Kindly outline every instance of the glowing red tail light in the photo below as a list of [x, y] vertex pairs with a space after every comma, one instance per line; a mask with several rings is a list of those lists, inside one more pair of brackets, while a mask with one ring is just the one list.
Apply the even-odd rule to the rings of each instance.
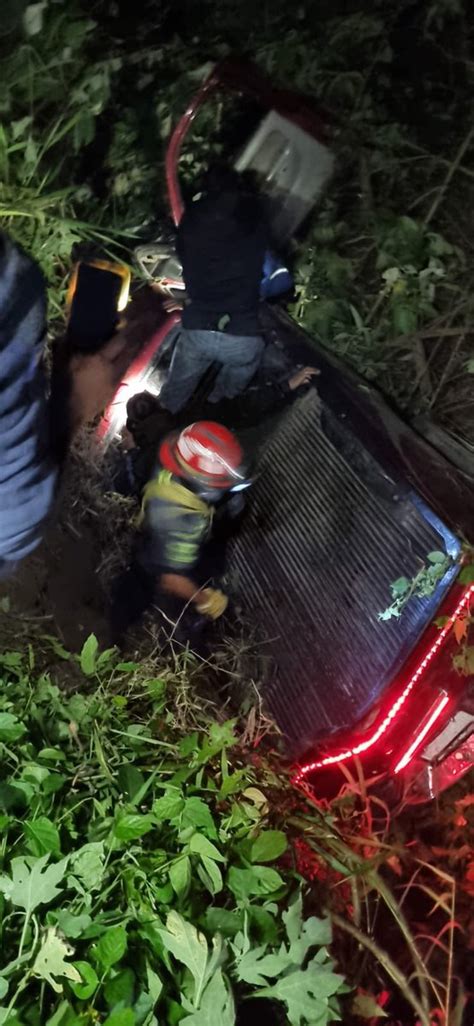
[[[299, 783], [309, 774], [315, 770], [333, 766], [357, 756], [362, 755], [374, 747], [377, 743], [387, 732], [399, 715], [407, 700], [422, 677], [430, 663], [444, 645], [455, 621], [469, 606], [470, 601], [474, 596], [474, 585], [471, 585], [464, 593], [453, 612], [416, 668], [404, 688], [385, 713], [381, 721], [373, 725], [371, 732], [365, 738], [355, 745], [328, 755], [300, 767], [293, 780], [295, 784]], [[406, 765], [446, 706], [449, 696], [441, 696], [435, 710], [435, 719], [428, 726], [424, 734], [419, 737], [427, 723], [424, 722], [417, 737], [418, 741], [412, 751], [410, 747], [407, 761], [402, 764]], [[407, 752], [396, 766], [396, 773], [404, 767], [399, 764], [406, 758]]]
[[394, 767], [395, 774], [398, 773], [408, 765], [438, 719], [449, 702], [449, 695], [443, 692], [438, 698], [420, 726], [410, 745]]

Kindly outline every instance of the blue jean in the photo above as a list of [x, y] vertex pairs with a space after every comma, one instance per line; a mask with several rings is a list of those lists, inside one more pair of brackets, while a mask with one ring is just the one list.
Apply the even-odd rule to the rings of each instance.
[[172, 359], [168, 378], [159, 398], [163, 406], [174, 414], [186, 405], [203, 376], [212, 364], [217, 363], [222, 366], [208, 400], [215, 404], [223, 399], [231, 399], [243, 392], [256, 373], [260, 364], [264, 347], [264, 340], [259, 336], [238, 336], [215, 331], [183, 329], [176, 344]]

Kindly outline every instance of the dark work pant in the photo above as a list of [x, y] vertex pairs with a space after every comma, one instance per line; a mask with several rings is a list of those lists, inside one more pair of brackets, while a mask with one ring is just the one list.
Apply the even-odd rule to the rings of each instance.
[[212, 364], [219, 363], [221, 367], [209, 399], [210, 403], [218, 402], [223, 399], [232, 399], [243, 392], [258, 370], [264, 347], [264, 340], [258, 336], [241, 336], [231, 335], [224, 332], [183, 329], [178, 339], [173, 355], [168, 379], [160, 393], [160, 400], [164, 407], [174, 414], [183, 408], [191, 397], [203, 376]]

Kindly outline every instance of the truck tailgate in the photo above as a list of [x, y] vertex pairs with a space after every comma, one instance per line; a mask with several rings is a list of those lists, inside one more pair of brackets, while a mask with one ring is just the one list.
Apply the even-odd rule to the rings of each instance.
[[430, 598], [412, 598], [400, 618], [381, 622], [378, 615], [391, 603], [390, 584], [402, 576], [413, 578], [434, 549], [456, 556], [460, 548], [455, 538], [417, 496], [406, 481], [394, 481], [343, 420], [313, 388], [287, 411], [263, 448], [243, 530], [232, 544], [230, 561], [245, 614], [268, 641], [273, 662], [265, 686], [266, 704], [289, 741], [292, 754], [297, 758], [317, 740], [357, 724], [381, 698], [434, 615], [456, 572], [454, 563]]

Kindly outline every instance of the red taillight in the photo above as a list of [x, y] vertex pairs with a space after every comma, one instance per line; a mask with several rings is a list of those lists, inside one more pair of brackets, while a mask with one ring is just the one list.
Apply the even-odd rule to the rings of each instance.
[[[412, 691], [423, 676], [427, 668], [435, 656], [443, 646], [455, 621], [469, 606], [470, 601], [474, 596], [474, 585], [471, 585], [464, 593], [445, 625], [439, 632], [436, 638], [415, 669], [403, 690], [394, 701], [379, 723], [374, 725], [370, 733], [358, 743], [300, 767], [295, 775], [293, 782], [298, 785], [307, 775], [316, 770], [336, 765], [363, 754], [372, 749], [387, 732], [399, 715]], [[437, 711], [436, 719], [440, 716], [447, 702]], [[431, 724], [420, 740], [420, 744], [430, 729]], [[397, 773], [402, 768], [398, 763]]]
[[449, 695], [444, 692], [438, 698], [421, 724], [411, 743], [397, 763], [394, 768], [395, 775], [398, 773], [408, 765], [426, 737], [442, 713], [449, 702]]

